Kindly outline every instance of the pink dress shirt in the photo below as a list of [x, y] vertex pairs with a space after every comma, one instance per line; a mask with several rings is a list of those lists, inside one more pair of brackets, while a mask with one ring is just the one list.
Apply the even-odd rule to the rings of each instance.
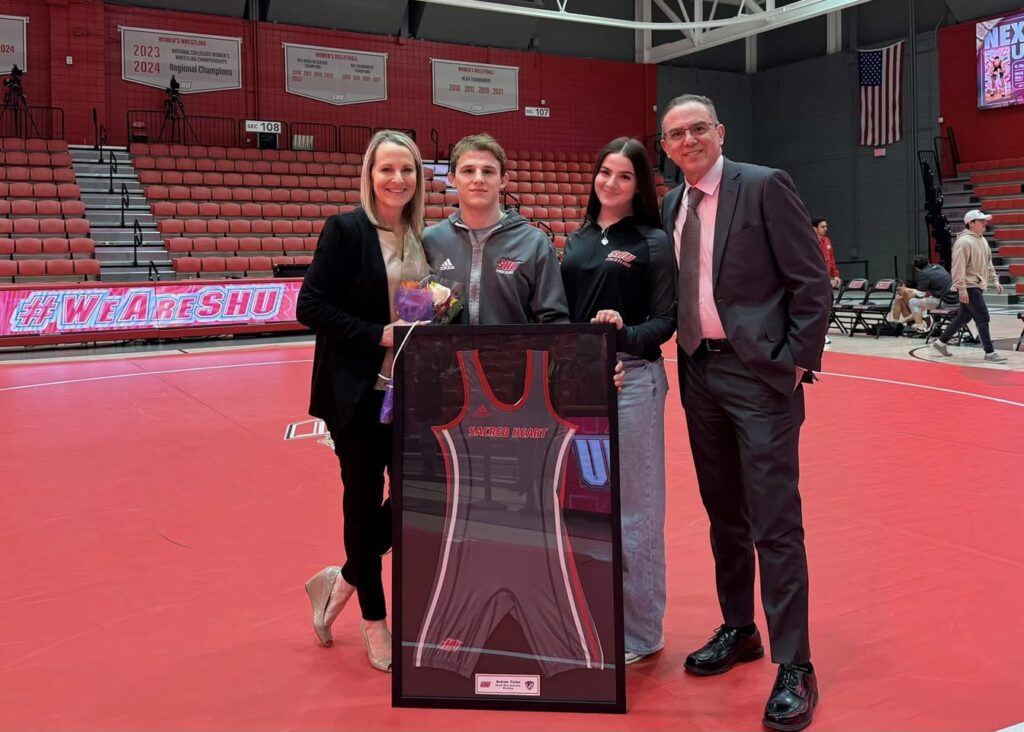
[[[725, 159], [721, 155], [712, 167], [696, 184], [696, 187], [705, 194], [696, 208], [700, 221], [699, 289], [698, 298], [701, 332], [702, 338], [717, 339], [725, 339], [726, 335], [715, 302], [713, 288], [713, 263], [714, 235], [720, 186]], [[684, 191], [674, 229], [674, 244], [677, 264], [679, 257], [681, 232], [687, 216], [687, 198], [690, 185]]]

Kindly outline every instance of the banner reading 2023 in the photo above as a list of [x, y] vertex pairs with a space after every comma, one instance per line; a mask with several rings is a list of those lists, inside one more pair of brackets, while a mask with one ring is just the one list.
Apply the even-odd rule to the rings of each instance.
[[159, 88], [167, 88], [173, 74], [183, 93], [197, 93], [241, 88], [241, 38], [194, 34], [173, 31], [120, 27], [122, 46], [122, 78], [127, 81]]
[[978, 108], [992, 108], [1024, 104], [1024, 12], [1016, 15], [993, 19], [976, 24], [976, 38], [978, 85]]

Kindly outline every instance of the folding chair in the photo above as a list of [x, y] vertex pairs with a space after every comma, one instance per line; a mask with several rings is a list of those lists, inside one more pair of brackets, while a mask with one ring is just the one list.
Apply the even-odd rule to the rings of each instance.
[[[959, 313], [959, 303], [949, 304], [940, 303], [939, 307], [930, 309], [928, 314], [932, 319], [932, 326], [926, 335], [925, 344], [929, 343], [933, 338], [937, 338], [949, 323], [955, 319]], [[959, 346], [966, 337], [976, 341], [976, 337], [967, 323], [963, 326], [956, 335], [956, 342]]]
[[865, 333], [874, 333], [875, 338], [879, 337], [884, 329], [890, 334], [896, 335], [898, 332], [894, 325], [887, 319], [891, 311], [896, 292], [896, 281], [892, 279], [880, 279], [870, 288], [863, 303], [852, 306], [856, 316], [850, 335], [861, 327]]
[[850, 281], [841, 287], [835, 298], [829, 317], [829, 326], [835, 325], [843, 334], [852, 335], [851, 330], [857, 319], [856, 313], [852, 308], [865, 302], [868, 290], [868, 280], [861, 278], [849, 280]]

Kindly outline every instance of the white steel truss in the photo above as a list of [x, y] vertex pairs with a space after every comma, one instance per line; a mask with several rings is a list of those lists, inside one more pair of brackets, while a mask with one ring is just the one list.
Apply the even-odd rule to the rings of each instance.
[[[844, 9], [865, 3], [872, 0], [795, 0], [786, 5], [778, 5], [776, 0], [691, 0], [685, 4], [683, 0], [675, 0], [676, 10], [671, 6], [671, 0], [635, 0], [636, 12], [634, 21], [569, 11], [569, 5], [586, 8], [587, 0], [555, 0], [557, 10], [533, 6], [499, 4], [485, 0], [419, 0], [426, 3], [525, 16], [548, 20], [557, 20], [627, 29], [637, 31], [637, 62], [659, 63], [827, 14], [837, 14]], [[651, 33], [665, 31], [683, 34], [679, 40], [651, 46]], [[668, 22], [652, 20], [652, 3], [668, 18]]]

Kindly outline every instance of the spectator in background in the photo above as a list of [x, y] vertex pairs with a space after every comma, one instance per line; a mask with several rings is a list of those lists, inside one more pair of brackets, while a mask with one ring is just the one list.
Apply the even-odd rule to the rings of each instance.
[[938, 264], [930, 263], [924, 255], [918, 255], [914, 260], [914, 267], [917, 272], [917, 282], [906, 302], [909, 313], [907, 320], [911, 320], [915, 328], [926, 331], [932, 328], [932, 320], [927, 311], [942, 305], [953, 306], [957, 305], [957, 295], [953, 289], [951, 276], [945, 268]]
[[998, 294], [1003, 294], [1003, 287], [999, 282], [992, 263], [990, 246], [983, 235], [988, 222], [993, 217], [978, 210], [972, 210], [965, 214], [965, 229], [954, 242], [952, 257], [952, 287], [958, 294], [960, 308], [958, 316], [951, 321], [938, 339], [931, 344], [942, 356], [949, 357], [953, 355], [948, 348], [949, 341], [965, 325], [974, 319], [985, 352], [984, 361], [994, 363], [1003, 363], [1008, 359], [995, 351], [990, 335], [989, 325], [990, 317], [984, 298], [984, 292], [989, 284], [994, 284]]
[[828, 222], [823, 218], [812, 218], [812, 225], [817, 235], [819, 244], [826, 263], [831, 286], [836, 289], [841, 283], [841, 278], [837, 266], [831, 241], [827, 235], [828, 229]]

